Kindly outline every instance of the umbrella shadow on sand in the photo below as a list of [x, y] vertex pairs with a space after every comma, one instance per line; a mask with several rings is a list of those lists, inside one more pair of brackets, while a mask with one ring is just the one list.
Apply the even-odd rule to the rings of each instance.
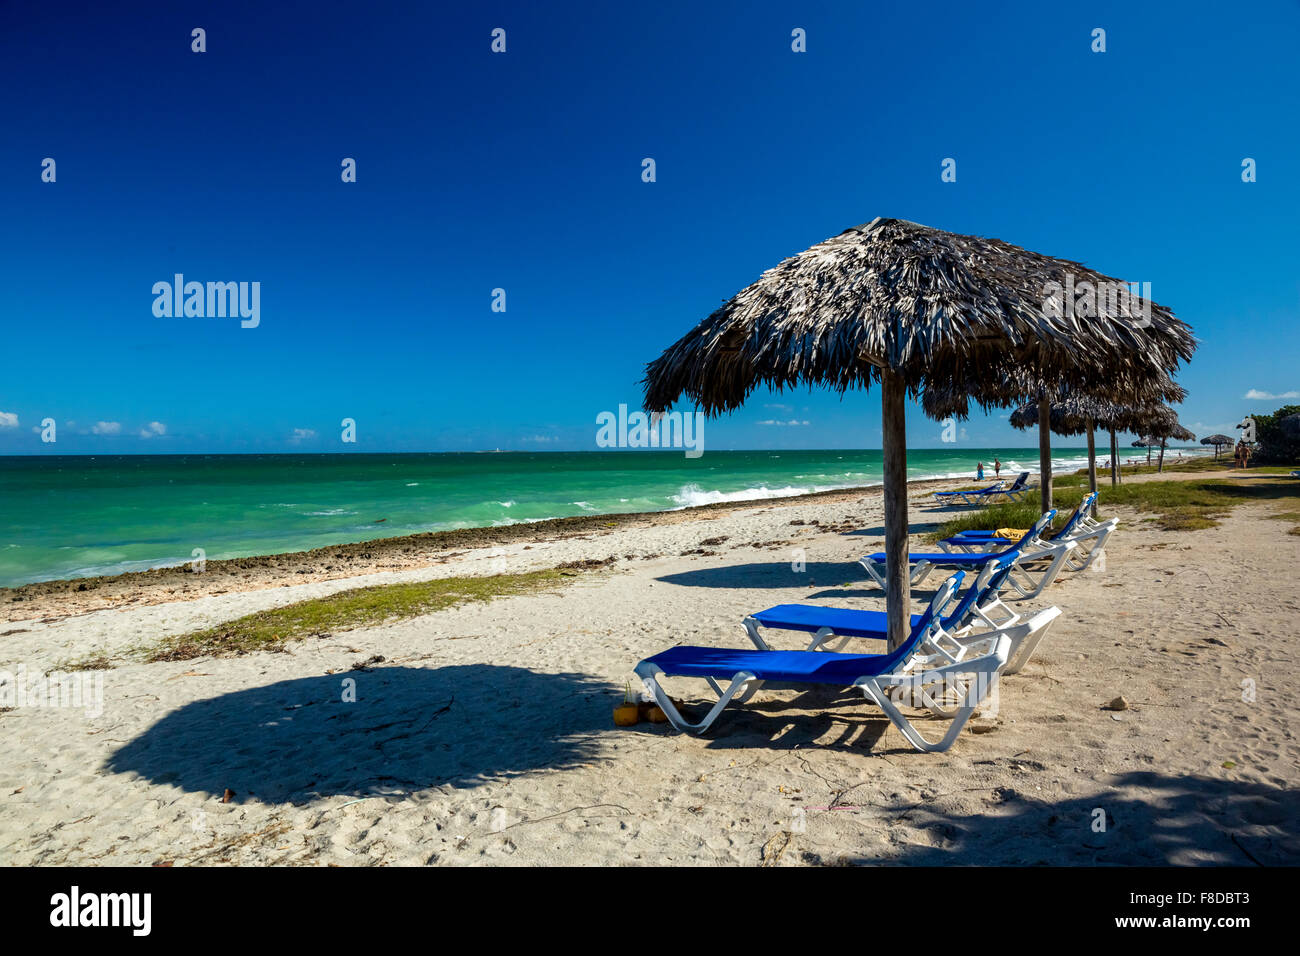
[[[1032, 778], [1023, 787], [1005, 786], [968, 794], [977, 807], [968, 814], [947, 813], [925, 802], [898, 805], [895, 823], [901, 854], [888, 859], [912, 865], [1206, 865], [1261, 866], [1296, 865], [1300, 859], [1300, 792], [1258, 782], [1144, 771], [1128, 772], [1107, 780], [1107, 793], [1056, 799], [1034, 789]], [[877, 862], [872, 858], [849, 856], [843, 862]]]
[[[540, 673], [518, 667], [475, 664], [436, 668], [386, 667], [288, 680], [192, 702], [173, 711], [110, 756], [105, 768], [116, 773], [134, 773], [154, 783], [213, 794], [233, 789], [237, 799], [275, 803], [296, 802], [320, 796], [406, 792], [447, 785], [462, 786], [542, 769], [563, 769], [595, 759], [599, 738], [610, 726], [611, 688], [607, 683], [579, 673]], [[355, 681], [355, 702], [345, 700], [349, 680]]]
[[[911, 865], [1196, 865], [1271, 866], [1300, 864], [1300, 791], [1268, 783], [1140, 770], [1108, 777], [1104, 792], [1073, 797], [1038, 786], [1066, 768], [1053, 768], [1023, 756], [1007, 760], [1015, 772], [999, 783], [959, 787], [960, 803], [941, 805], [930, 797], [901, 799], [869, 786], [857, 788], [826, 813], [888, 817], [892, 847], [882, 854], [844, 851], [833, 862], [854, 864], [901, 863]], [[764, 700], [759, 707], [736, 708], [724, 728], [707, 737], [709, 751], [760, 753], [813, 750], [836, 753], [848, 768], [856, 758], [915, 760], [922, 775], [927, 759], [902, 742], [881, 712], [865, 704], [860, 694], [840, 689], [819, 688], [781, 700]], [[934, 738], [944, 722], [922, 720], [922, 731]], [[809, 810], [806, 824], [813, 833], [819, 812]], [[965, 760], [948, 753], [938, 760]], [[1006, 764], [1002, 759], [975, 762]]]
[[776, 589], [796, 587], [807, 587], [818, 581], [829, 584], [861, 583], [867, 587], [871, 586], [862, 567], [856, 561], [838, 562], [807, 561], [800, 572], [793, 569], [791, 560], [770, 562], [754, 562], [716, 567], [706, 567], [659, 576], [655, 581], [687, 587], [730, 589]]
[[[707, 567], [664, 575], [656, 578], [658, 582], [686, 587], [729, 589], [779, 589], [800, 587], [819, 588], [801, 596], [799, 600], [837, 600], [871, 598], [883, 598], [885, 592], [870, 578], [858, 562], [807, 562], [803, 571], [793, 572], [790, 561], [765, 563], [755, 562], [717, 567]], [[924, 582], [912, 587], [912, 598], [918, 613], [930, 599], [950, 573], [941, 571], [933, 574]]]

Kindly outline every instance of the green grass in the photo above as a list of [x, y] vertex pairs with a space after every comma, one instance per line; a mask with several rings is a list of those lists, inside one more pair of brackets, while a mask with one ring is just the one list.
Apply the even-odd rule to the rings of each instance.
[[[1226, 455], [1221, 455], [1217, 461], [1211, 456], [1185, 459], [1181, 462], [1167, 455], [1164, 464], [1164, 472], [1199, 472], [1216, 471], [1232, 468], [1234, 463], [1230, 449]], [[1154, 455], [1149, 466], [1145, 461], [1145, 449], [1120, 449], [1120, 460], [1124, 461], [1128, 458], [1140, 458], [1142, 463], [1137, 466], [1123, 466], [1123, 476], [1158, 474], [1158, 457]], [[1109, 484], [1109, 450], [1098, 447], [1097, 469], [1099, 484], [1104, 480]], [[1077, 473], [1086, 475], [1086, 469]]]
[[[1224, 470], [1236, 471], [1230, 448], [1216, 460], [1212, 456], [1187, 459], [1182, 461], [1172, 460], [1167, 456], [1164, 465], [1164, 472], [1210, 472]], [[1252, 464], [1249, 468], [1238, 472], [1243, 475], [1258, 474], [1286, 474], [1295, 469], [1295, 465], [1279, 465], [1260, 466]], [[1131, 467], [1125, 466], [1123, 470], [1123, 476], [1157, 474], [1157, 460], [1154, 456], [1150, 465], [1145, 464], [1145, 458], [1143, 455], [1143, 464]], [[1099, 483], [1103, 478], [1109, 483], [1109, 452], [1105, 451], [1105, 458], [1099, 457], [1097, 463]], [[1121, 448], [1120, 453], [1121, 461], [1130, 456], [1124, 454], [1125, 450]], [[1077, 474], [1086, 474], [1086, 470], [1082, 470]], [[1099, 448], [1099, 456], [1103, 453]], [[1139, 449], [1130, 449], [1135, 452]]]
[[[1015, 502], [1005, 501], [985, 508], [956, 515], [928, 537], [929, 541], [937, 541], [964, 531], [1002, 528], [1029, 529], [1041, 515], [1038, 489], [1033, 489], [1026, 500]], [[1087, 486], [1086, 471], [1073, 475], [1060, 475], [1053, 478], [1053, 504], [1059, 513], [1053, 527], [1059, 526], [1079, 503]], [[1102, 492], [1102, 500], [1107, 499], [1108, 484]], [[1106, 517], [1099, 505], [1099, 517]]]
[[[1253, 500], [1285, 499], [1300, 496], [1300, 479], [1276, 481], [1257, 482], [1219, 479], [1133, 482], [1115, 487], [1099, 479], [1099, 515], [1105, 517], [1105, 509], [1117, 506], [1130, 507], [1146, 515], [1146, 519], [1162, 530], [1193, 530], [1217, 526], [1219, 518], [1239, 504]], [[1039, 503], [1036, 497], [1031, 502], [1003, 503], [984, 509], [956, 516], [930, 537], [933, 541], [967, 530], [1005, 527], [1029, 528], [1038, 517]], [[1057, 476], [1053, 482], [1053, 505], [1059, 510], [1058, 525], [1079, 502], [1086, 486], [1086, 475]]]
[[928, 537], [928, 541], [935, 542], [968, 530], [1007, 528], [1030, 528], [1040, 516], [1040, 506], [1036, 496], [1032, 501], [1020, 502], [1005, 502], [958, 515], [948, 521], [936, 532], [931, 533]]
[[178, 661], [204, 656], [232, 656], [260, 650], [281, 650], [288, 642], [430, 613], [453, 606], [550, 589], [578, 572], [564, 567], [531, 572], [483, 577], [453, 577], [421, 582], [352, 589], [329, 596], [255, 613], [201, 631], [170, 637], [144, 652], [146, 661]]

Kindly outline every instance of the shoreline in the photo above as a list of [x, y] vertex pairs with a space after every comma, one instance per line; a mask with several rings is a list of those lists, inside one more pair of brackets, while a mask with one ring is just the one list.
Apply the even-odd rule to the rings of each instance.
[[[653, 514], [702, 509], [712, 505], [745, 505], [769, 500], [811, 498], [824, 494], [855, 493], [881, 485], [882, 479], [875, 473], [830, 475], [780, 474], [770, 476], [772, 483], [757, 476], [749, 462], [735, 490], [724, 490], [727, 472], [718, 477], [721, 487], [709, 477], [706, 491], [700, 489], [698, 476], [670, 476], [664, 480], [691, 480], [671, 496], [662, 489], [636, 489], [638, 500], [629, 503], [629, 498], [597, 500], [596, 508], [577, 500], [580, 510], [559, 506], [565, 491], [547, 508], [548, 498], [532, 501], [527, 516], [501, 522], [509, 514], [460, 514], [460, 504], [445, 513], [437, 497], [421, 502], [396, 515], [397, 527], [382, 530], [377, 526], [392, 516], [385, 509], [374, 512], [384, 517], [367, 527], [341, 519], [340, 526], [320, 528], [305, 525], [296, 513], [287, 516], [288, 525], [263, 520], [228, 529], [221, 546], [213, 548], [221, 557], [207, 556], [207, 565], [241, 562], [240, 569], [253, 568], [252, 562], [310, 554], [325, 559], [335, 556], [348, 561], [347, 550], [370, 544], [364, 551], [391, 550], [393, 540], [404, 539], [435, 547], [444, 540], [450, 548], [502, 542], [487, 530], [537, 524], [543, 533], [564, 528], [566, 521], [581, 529], [583, 519], [619, 522]], [[22, 551], [5, 551], [4, 575], [0, 575], [0, 606], [21, 600], [36, 587], [56, 588], [64, 581], [88, 582], [93, 587], [131, 575], [147, 576], [191, 565], [191, 540], [203, 532], [182, 507], [173, 517], [189, 529], [182, 539], [168, 532], [167, 525], [144, 518], [134, 520], [142, 537], [120, 541], [120, 529], [91, 510], [72, 522], [72, 515], [52, 515], [53, 529], [43, 535], [37, 526], [27, 527], [17, 510], [11, 515], [19, 526], [12, 548], [37, 547], [30, 563], [21, 560]], [[946, 461], [921, 464], [908, 484], [919, 487], [931, 482], [981, 482]], [[1053, 474], [1068, 474], [1086, 466], [1086, 456], [1073, 454], [1081, 449], [1054, 448]], [[1032, 470], [1028, 449], [1016, 449], [1016, 458], [1008, 457], [1008, 449], [998, 449], [1007, 460], [1006, 474]], [[253, 509], [294, 506], [264, 503], [260, 497], [241, 506]], [[358, 514], [362, 511], [306, 511], [305, 515]], [[19, 491], [42, 476], [34, 473], [19, 483]], [[359, 509], [365, 505], [364, 495], [345, 506]], [[124, 458], [186, 458], [190, 455], [117, 457]], [[616, 494], [633, 494], [614, 485], [604, 490]], [[99, 507], [112, 510], [115, 500], [108, 496]], [[381, 509], [401, 504], [383, 499], [377, 503]], [[333, 501], [329, 487], [322, 502]], [[990, 471], [981, 481], [994, 481]], [[0, 471], [0, 486], [8, 474]], [[515, 501], [498, 503], [512, 508]]]
[[[53, 579], [0, 589], [4, 620], [11, 622], [39, 619], [57, 611], [68, 617], [67, 604], [86, 604], [71, 614], [141, 603], [140, 591], [166, 593], [165, 599], [143, 603], [190, 600], [246, 587], [249, 577], [262, 576], [260, 587], [276, 587], [279, 579], [289, 578], [284, 586], [352, 578], [383, 571], [407, 571], [445, 563], [472, 551], [521, 543], [529, 546], [631, 528], [694, 521], [777, 504], [830, 503], [882, 495], [882, 484], [876, 484], [789, 496], [705, 504], [661, 511], [581, 515], [504, 525], [444, 530], [337, 544], [309, 550], [224, 559], [207, 559], [204, 572], [192, 572], [190, 563], [94, 577]], [[909, 492], [970, 484], [969, 480], [939, 478], [908, 481]]]
[[[130, 605], [147, 605], [186, 601], [228, 593], [352, 579], [387, 572], [408, 572], [432, 568], [481, 550], [523, 545], [524, 549], [627, 529], [667, 526], [778, 506], [848, 502], [883, 495], [881, 482], [796, 495], [710, 503], [657, 511], [577, 515], [504, 525], [450, 529], [335, 544], [314, 549], [207, 560], [203, 572], [192, 571], [190, 562], [116, 574], [37, 581], [0, 589], [0, 621], [12, 623], [56, 619]], [[908, 494], [972, 486], [976, 481], [968, 478], [919, 478], [908, 481]], [[1076, 474], [1080, 469], [1072, 467], [1054, 471], [1054, 475]]]

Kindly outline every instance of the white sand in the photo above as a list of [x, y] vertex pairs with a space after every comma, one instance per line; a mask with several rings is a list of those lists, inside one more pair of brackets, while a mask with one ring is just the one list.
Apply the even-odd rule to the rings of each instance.
[[[285, 863], [327, 864], [618, 863], [1299, 863], [1295, 713], [1297, 596], [1290, 570], [1300, 565], [1300, 539], [1263, 504], [1242, 505], [1215, 530], [1160, 533], [1124, 510], [1103, 572], [1072, 575], [1031, 607], [1055, 603], [1066, 612], [1025, 671], [1003, 682], [998, 722], [990, 733], [963, 735], [948, 754], [920, 755], [862, 698], [825, 691], [766, 691], [721, 718], [710, 738], [690, 738], [656, 724], [616, 730], [609, 716], [636, 661], [677, 642], [747, 646], [739, 621], [748, 612], [791, 600], [881, 608], [883, 601], [852, 561], [882, 544], [879, 497], [850, 502], [771, 501], [742, 511], [573, 539], [481, 550], [433, 568], [206, 597], [195, 601], [101, 611], [49, 623], [13, 622], [0, 626], [0, 670], [47, 669], [95, 650], [109, 654], [252, 611], [367, 583], [551, 566], [576, 559], [618, 557], [611, 570], [583, 575], [566, 589], [446, 610], [413, 620], [295, 643], [288, 652], [117, 667], [104, 674], [104, 710], [96, 719], [72, 708], [15, 708], [0, 715], [0, 862], [16, 864]], [[916, 497], [914, 531], [938, 516]], [[719, 535], [716, 555], [680, 555]], [[1119, 693], [1133, 704], [1122, 714], [1100, 708]], [[795, 547], [806, 549], [807, 572], [790, 570]], [[385, 660], [366, 672], [349, 669], [376, 654]], [[348, 679], [356, 680], [356, 702], [341, 700]], [[1243, 701], [1244, 680], [1254, 681], [1255, 700]], [[700, 685], [682, 684], [688, 698], [702, 699]], [[1105, 813], [1106, 832], [1093, 831], [1098, 809]]]

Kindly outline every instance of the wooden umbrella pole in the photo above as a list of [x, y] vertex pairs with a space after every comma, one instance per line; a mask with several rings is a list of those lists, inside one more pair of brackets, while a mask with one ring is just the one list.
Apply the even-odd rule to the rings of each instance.
[[894, 650], [904, 644], [910, 633], [910, 584], [905, 416], [906, 385], [900, 374], [886, 369], [882, 375], [882, 427], [883, 495], [885, 515], [886, 589], [887, 633], [889, 650]]
[[1050, 510], [1053, 498], [1050, 440], [1050, 420], [1051, 402], [1045, 395], [1039, 398], [1039, 422], [1040, 466], [1040, 490], [1041, 512], [1045, 513]]
[[1112, 485], [1115, 486], [1122, 482], [1122, 471], [1118, 459], [1117, 433], [1113, 427], [1109, 429], [1112, 467]]
[[[1089, 416], [1087, 423], [1088, 469], [1090, 492], [1095, 494], [1097, 490], [1097, 480], [1095, 434], [1095, 427], [1093, 419]], [[1094, 497], [1091, 512], [1094, 519], [1097, 513], [1096, 501]]]
[[1162, 473], [1163, 469], [1163, 463], [1166, 441], [1167, 440], [1162, 438], [1158, 462], [1158, 473]]

